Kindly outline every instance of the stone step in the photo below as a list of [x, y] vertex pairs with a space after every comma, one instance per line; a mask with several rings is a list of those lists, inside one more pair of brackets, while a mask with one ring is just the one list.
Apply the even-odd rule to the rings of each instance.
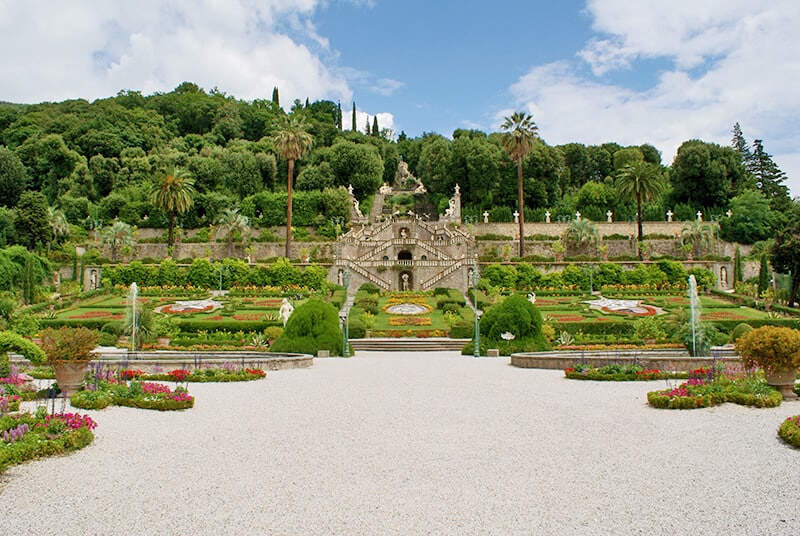
[[351, 339], [351, 344], [356, 351], [360, 350], [365, 351], [404, 351], [408, 352], [423, 351], [460, 351], [471, 339], [431, 338], [367, 338], [365, 339]]

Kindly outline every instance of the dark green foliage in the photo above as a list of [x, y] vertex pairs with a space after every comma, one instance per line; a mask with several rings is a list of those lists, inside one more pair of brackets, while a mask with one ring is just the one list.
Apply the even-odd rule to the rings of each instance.
[[766, 254], [762, 254], [760, 260], [760, 265], [758, 277], [758, 288], [759, 294], [763, 294], [764, 291], [769, 287], [771, 278], [771, 271], [770, 271], [768, 259]]
[[339, 325], [338, 313], [332, 305], [316, 298], [312, 298], [303, 304], [297, 307], [290, 317], [283, 334], [273, 343], [271, 350], [275, 352], [286, 352], [316, 355], [319, 350], [328, 350], [333, 355], [342, 355], [342, 335]]
[[52, 233], [48, 217], [48, 206], [46, 198], [41, 192], [28, 190], [21, 194], [16, 208], [15, 229], [17, 242], [30, 250], [47, 245], [51, 239]]
[[362, 284], [360, 288], [359, 287], [359, 292], [365, 292], [371, 294], [376, 294], [376, 295], [380, 293], [380, 288], [375, 285], [375, 284], [367, 282], [367, 283]]
[[500, 341], [503, 333], [510, 332], [518, 339], [533, 338], [541, 336], [542, 316], [536, 307], [523, 296], [514, 294], [510, 296], [499, 305], [491, 308], [485, 313], [481, 322], [481, 334], [492, 341]]
[[744, 323], [740, 323], [731, 331], [730, 336], [730, 342], [735, 342], [738, 338], [754, 329], [751, 325]]

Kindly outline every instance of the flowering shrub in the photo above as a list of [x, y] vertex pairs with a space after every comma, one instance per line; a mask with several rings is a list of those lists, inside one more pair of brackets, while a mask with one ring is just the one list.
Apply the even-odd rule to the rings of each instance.
[[183, 369], [176, 369], [167, 373], [171, 380], [177, 382], [181, 382], [185, 380], [191, 373], [190, 371]]
[[781, 439], [787, 443], [795, 447], [800, 448], [800, 415], [794, 415], [796, 416], [789, 417], [779, 426], [778, 434]]
[[34, 416], [29, 413], [0, 417], [0, 473], [9, 467], [35, 458], [60, 454], [82, 448], [90, 443], [94, 437], [92, 431], [97, 424], [88, 416], [71, 413], [48, 415], [45, 408], [41, 407]]
[[107, 311], [89, 311], [78, 315], [72, 315], [68, 317], [71, 319], [83, 319], [104, 318], [110, 320], [123, 320], [123, 313], [114, 313]]
[[742, 335], [735, 343], [736, 352], [741, 356], [746, 368], [762, 368], [765, 372], [770, 373], [786, 369], [792, 369], [796, 371], [800, 366], [800, 330], [785, 327], [763, 326]]
[[[99, 383], [97, 391], [79, 391], [70, 398], [70, 402], [73, 406], [86, 408], [101, 409], [110, 403], [123, 406], [164, 411], [171, 410], [180, 410], [194, 407], [194, 397], [190, 396], [185, 388], [178, 387], [173, 391], [166, 385], [148, 382], [131, 381], [129, 385], [125, 384], [113, 384], [106, 382]], [[98, 401], [104, 397], [108, 399], [105, 405], [99, 405]]]
[[120, 379], [126, 381], [130, 380], [135, 379], [146, 374], [142, 371], [137, 369], [127, 369], [120, 371], [119, 375]]
[[758, 407], [775, 407], [781, 404], [782, 398], [780, 392], [768, 386], [764, 380], [753, 375], [743, 378], [728, 378], [723, 370], [711, 380], [703, 378], [694, 377], [674, 388], [647, 393], [648, 403], [656, 408], [669, 409], [689, 409], [707, 407], [727, 402]]

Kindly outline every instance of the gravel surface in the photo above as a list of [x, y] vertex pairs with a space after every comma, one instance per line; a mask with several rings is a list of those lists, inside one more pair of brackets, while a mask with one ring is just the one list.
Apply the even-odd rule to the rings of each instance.
[[163, 413], [119, 407], [90, 413], [99, 423], [93, 445], [74, 454], [13, 467], [0, 477], [0, 535], [274, 534], [301, 535], [640, 534], [800, 535], [800, 451], [783, 445], [775, 431], [786, 417], [800, 413], [800, 401], [772, 409], [752, 409], [731, 404], [692, 411], [655, 410], [646, 405], [646, 391], [662, 388], [664, 382], [601, 383], [565, 380], [559, 371], [514, 368], [504, 359], [462, 357], [452, 352], [408, 353], [362, 353], [351, 359], [316, 359], [313, 368], [270, 372], [266, 380], [241, 384], [191, 384], [190, 389], [197, 398], [194, 410]]

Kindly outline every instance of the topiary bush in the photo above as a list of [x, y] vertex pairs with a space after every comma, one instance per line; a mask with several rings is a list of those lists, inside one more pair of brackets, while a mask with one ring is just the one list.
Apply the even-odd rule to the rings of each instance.
[[[480, 329], [482, 337], [494, 347], [505, 348], [508, 352], [548, 350], [550, 346], [542, 334], [542, 316], [538, 309], [523, 296], [514, 294], [508, 297], [500, 304], [488, 310], [481, 322]], [[503, 339], [502, 335], [506, 333], [512, 333], [514, 338], [508, 341]]]
[[754, 329], [751, 325], [744, 323], [740, 323], [731, 331], [730, 336], [730, 342], [734, 343], [742, 336]]
[[342, 334], [339, 325], [338, 313], [333, 306], [316, 298], [312, 298], [303, 304], [297, 307], [290, 317], [283, 333], [272, 345], [271, 350], [275, 352], [289, 352], [316, 355], [319, 350], [328, 350], [333, 355], [342, 355]]

